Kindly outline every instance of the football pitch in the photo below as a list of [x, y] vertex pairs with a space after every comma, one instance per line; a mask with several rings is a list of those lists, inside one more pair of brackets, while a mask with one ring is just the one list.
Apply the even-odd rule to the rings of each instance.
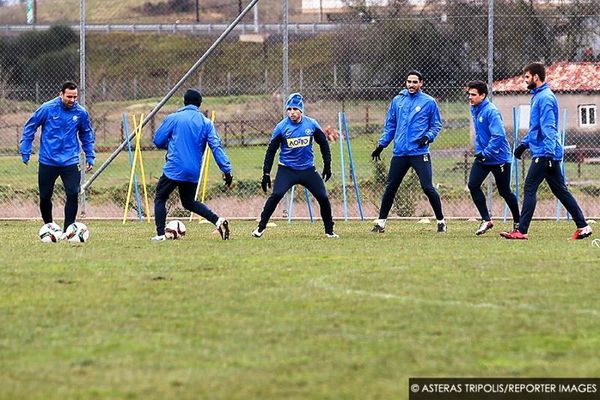
[[0, 281], [0, 399], [408, 399], [408, 377], [595, 377], [600, 369], [600, 298], [598, 294], [600, 248], [591, 245], [591, 240], [568, 241], [575, 228], [573, 222], [533, 221], [529, 241], [506, 241], [497, 234], [510, 226], [499, 222], [493, 230], [476, 238], [477, 222], [449, 221], [447, 234], [436, 234], [434, 224], [418, 224], [414, 221], [389, 221], [384, 235], [370, 234], [370, 223], [335, 221], [340, 240], [325, 238], [321, 223], [275, 221], [278, 227], [268, 229], [260, 240], [249, 236], [256, 222], [231, 220], [231, 241], [221, 241], [209, 225], [186, 221], [187, 234], [184, 240], [151, 243], [155, 225], [145, 223], [89, 220], [90, 241], [82, 245], [41, 243], [36, 236], [41, 222], [1, 221]]

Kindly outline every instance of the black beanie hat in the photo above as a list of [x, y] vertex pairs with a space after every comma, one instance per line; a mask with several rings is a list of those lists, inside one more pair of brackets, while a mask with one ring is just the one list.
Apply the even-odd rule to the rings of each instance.
[[198, 107], [200, 107], [200, 106], [202, 102], [202, 96], [201, 94], [198, 90], [191, 88], [185, 92], [184, 97], [184, 105], [194, 105]]

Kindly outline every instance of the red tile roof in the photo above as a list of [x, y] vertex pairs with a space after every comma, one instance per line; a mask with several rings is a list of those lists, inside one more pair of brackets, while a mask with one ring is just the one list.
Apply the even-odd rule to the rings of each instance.
[[[600, 91], [600, 62], [558, 62], [546, 68], [546, 81], [554, 92], [579, 92]], [[527, 92], [523, 76], [521, 75], [515, 77], [493, 82], [493, 92], [498, 94], [520, 92]]]

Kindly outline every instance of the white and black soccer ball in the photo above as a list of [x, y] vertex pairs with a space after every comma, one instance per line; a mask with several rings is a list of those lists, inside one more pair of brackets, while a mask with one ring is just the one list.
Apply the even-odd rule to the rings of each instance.
[[68, 226], [65, 232], [65, 239], [73, 243], [84, 243], [88, 241], [90, 234], [88, 227], [84, 224], [80, 222], [75, 222]]
[[177, 220], [173, 220], [168, 222], [165, 228], [165, 237], [168, 239], [176, 240], [184, 237], [186, 232], [186, 228], [182, 221]]
[[62, 236], [62, 230], [59, 225], [53, 222], [42, 225], [40, 229], [38, 234], [41, 241], [45, 243], [56, 243], [60, 241]]

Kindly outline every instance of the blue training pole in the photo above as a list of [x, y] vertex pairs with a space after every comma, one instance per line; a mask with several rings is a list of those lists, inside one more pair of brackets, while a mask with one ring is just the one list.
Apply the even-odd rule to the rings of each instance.
[[364, 221], [364, 216], [361, 198], [354, 166], [352, 151], [350, 140], [349, 130], [348, 126], [347, 117], [345, 112], [342, 113], [343, 118], [344, 128], [344, 134], [348, 150], [348, 156], [349, 160], [350, 172], [353, 182], [356, 197], [360, 215], [361, 221]]
[[[566, 131], [567, 111], [566, 107], [563, 111], [562, 126], [560, 139], [561, 143], [561, 147], [563, 148], [563, 156], [561, 162], [561, 171], [566, 186], [567, 182], [566, 169], [565, 156], [565, 152], [564, 148], [566, 143]], [[556, 219], [560, 221], [562, 210], [562, 205], [557, 198], [556, 211]], [[570, 216], [568, 212], [566, 214], [566, 219], [569, 220]]]
[[292, 186], [290, 193], [290, 197], [288, 211], [288, 223], [291, 223], [291, 218], [292, 220], [294, 201], [295, 186], [296, 185]]
[[[519, 111], [517, 107], [513, 107], [513, 126], [514, 130], [513, 135], [513, 146], [512, 148], [513, 154], [518, 142], [519, 121], [520, 115]], [[513, 161], [511, 164], [510, 183], [510, 187], [512, 187], [513, 174], [515, 176], [515, 180], [516, 184], [515, 194], [518, 201], [519, 197], [519, 187], [518, 173], [519, 175], [518, 166], [518, 159], [515, 157], [513, 157]], [[503, 222], [506, 223], [509, 209], [507, 204], [505, 202], [503, 218]]]
[[[343, 145], [343, 139], [339, 137], [340, 157], [341, 166], [342, 188], [343, 192], [344, 214], [344, 220], [347, 221], [348, 219], [347, 190], [346, 192], [345, 166]], [[338, 112], [338, 129], [341, 134], [343, 132], [342, 121], [342, 112]]]
[[310, 197], [308, 189], [304, 188], [305, 197], [307, 205], [308, 212], [309, 214], [311, 224], [312, 223], [314, 222], [313, 217], [312, 207], [311, 204]]
[[[124, 113], [122, 114], [123, 128], [125, 134], [129, 157], [130, 167], [133, 167], [133, 157], [132, 153], [130, 140], [128, 134], [129, 131], [126, 114]], [[135, 198], [137, 211], [139, 222], [143, 222], [143, 219], [141, 207], [141, 201], [140, 196], [137, 179], [137, 174], [134, 173], [134, 178]], [[149, 210], [146, 211], [149, 212]]]

